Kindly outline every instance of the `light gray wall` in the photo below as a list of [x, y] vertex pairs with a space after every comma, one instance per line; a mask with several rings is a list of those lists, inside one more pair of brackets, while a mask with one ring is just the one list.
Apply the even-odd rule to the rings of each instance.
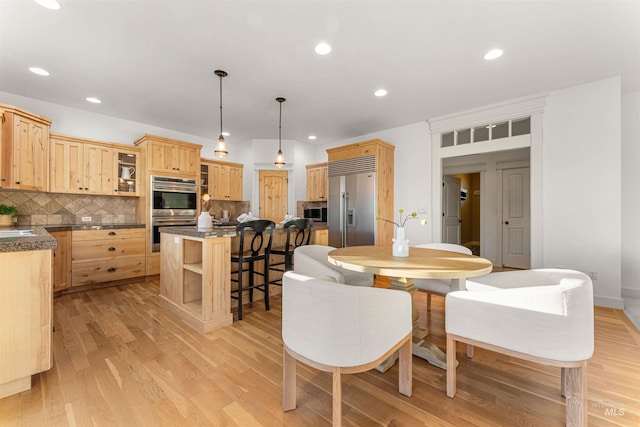
[[543, 267], [565, 267], [587, 272], [597, 272], [597, 278], [594, 282], [594, 294], [600, 305], [621, 307], [621, 142], [620, 133], [621, 109], [620, 78], [612, 78], [553, 92], [547, 98], [544, 116], [542, 169], [543, 173], [542, 191], [543, 223]]
[[640, 91], [622, 95], [622, 132], [621, 136], [622, 144], [621, 154], [622, 160], [622, 290], [622, 296], [640, 298], [640, 252], [638, 248], [640, 241], [640, 113]]

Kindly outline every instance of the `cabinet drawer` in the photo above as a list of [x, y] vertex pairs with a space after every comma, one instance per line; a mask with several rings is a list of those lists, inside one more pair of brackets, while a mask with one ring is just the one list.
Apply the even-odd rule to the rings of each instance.
[[72, 240], [74, 241], [102, 240], [113, 239], [144, 238], [145, 232], [145, 228], [130, 228], [126, 229], [112, 229], [90, 230], [78, 230], [72, 232]]
[[101, 240], [73, 241], [72, 246], [72, 261], [82, 261], [96, 259], [101, 259], [114, 258], [128, 256], [144, 255], [145, 246], [145, 242], [144, 238], [136, 238], [134, 239], [121, 239]]
[[122, 258], [118, 258], [110, 260], [103, 260], [80, 262], [74, 262], [72, 270], [72, 286], [76, 286], [124, 279], [136, 277], [145, 275], [145, 258], [144, 255], [141, 256]]

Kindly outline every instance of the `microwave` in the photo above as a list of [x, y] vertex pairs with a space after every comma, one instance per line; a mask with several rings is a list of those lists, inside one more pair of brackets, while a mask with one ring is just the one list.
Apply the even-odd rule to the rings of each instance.
[[315, 222], [327, 222], [327, 208], [323, 207], [316, 207], [312, 208], [308, 208], [304, 209], [304, 219], [311, 219]]

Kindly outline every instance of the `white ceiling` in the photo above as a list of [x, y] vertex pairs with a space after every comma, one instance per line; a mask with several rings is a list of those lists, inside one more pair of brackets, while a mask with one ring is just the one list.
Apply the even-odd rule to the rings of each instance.
[[[309, 134], [318, 135], [317, 143], [327, 143], [412, 123], [482, 105], [620, 75], [623, 93], [640, 90], [640, 1], [340, 1], [298, 1], [60, 0], [61, 10], [47, 10], [31, 0], [0, 0], [0, 91], [216, 139], [219, 133], [219, 80], [212, 72], [218, 68], [230, 73], [223, 81], [224, 126], [231, 144], [253, 138], [278, 139], [278, 96], [288, 98], [283, 105], [282, 138], [306, 141]], [[334, 50], [327, 56], [317, 56], [312, 48], [320, 41], [328, 41]], [[483, 54], [495, 46], [506, 51], [498, 60], [484, 61]], [[28, 72], [30, 66], [41, 66], [52, 74], [47, 78]], [[381, 86], [390, 92], [385, 98], [377, 98], [372, 93]], [[96, 96], [104, 102], [98, 106], [84, 101], [87, 96]]]

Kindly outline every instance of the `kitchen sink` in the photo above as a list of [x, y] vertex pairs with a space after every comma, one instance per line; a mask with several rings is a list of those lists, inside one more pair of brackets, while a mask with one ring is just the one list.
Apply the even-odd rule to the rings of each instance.
[[0, 230], [0, 238], [17, 237], [21, 237], [36, 236], [36, 233], [33, 232], [33, 230]]

